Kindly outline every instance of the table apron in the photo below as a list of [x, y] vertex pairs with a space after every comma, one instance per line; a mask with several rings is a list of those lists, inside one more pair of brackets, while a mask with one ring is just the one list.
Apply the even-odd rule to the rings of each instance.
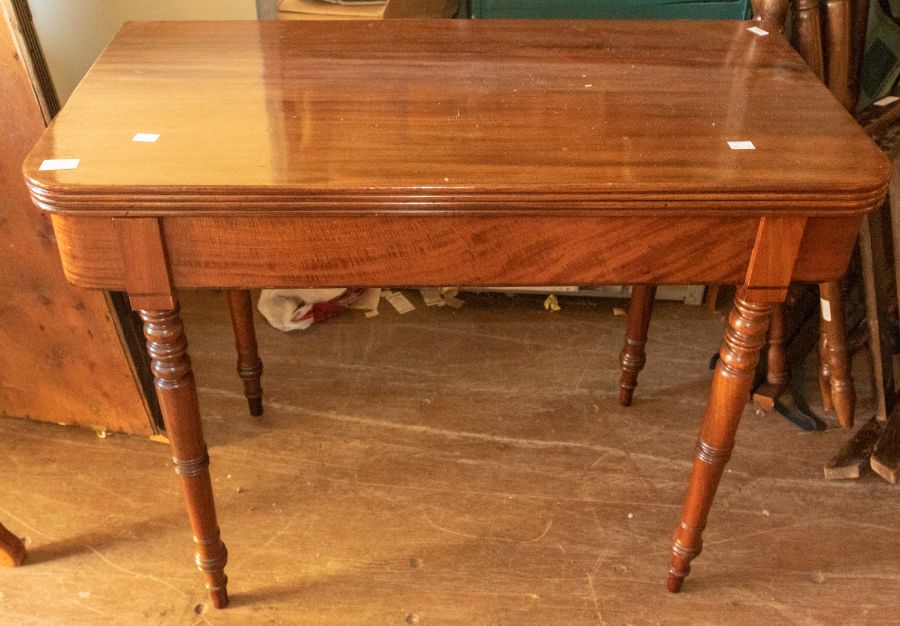
[[[367, 215], [325, 216], [185, 216], [154, 218], [110, 218], [57, 214], [51, 216], [67, 276], [72, 283], [93, 289], [127, 290], [122, 250], [114, 222], [128, 219], [158, 220], [172, 288], [226, 288], [449, 285], [470, 286], [505, 285], [564, 285], [721, 283], [742, 284], [745, 280], [762, 218], [755, 216], [650, 216], [462, 215], [409, 216], [374, 213]], [[822, 281], [837, 278], [846, 268], [862, 217], [808, 217], [793, 274], [795, 280]]]

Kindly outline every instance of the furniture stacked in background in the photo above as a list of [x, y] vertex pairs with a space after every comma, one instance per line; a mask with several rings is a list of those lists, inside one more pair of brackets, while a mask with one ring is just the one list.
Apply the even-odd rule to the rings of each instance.
[[478, 19], [663, 19], [747, 19], [750, 15], [749, 0], [529, 0], [469, 0], [472, 18]]
[[[861, 225], [859, 250], [868, 322], [868, 336], [876, 403], [875, 416], [824, 466], [827, 478], [855, 478], [866, 465], [895, 485], [900, 477], [900, 418], [891, 415], [894, 399], [892, 368], [893, 341], [887, 338], [890, 305], [884, 302], [890, 287], [889, 275], [897, 276], [887, 260], [891, 253], [877, 250], [878, 244], [886, 242], [883, 211], [877, 211]], [[860, 85], [869, 3], [865, 0], [822, 2], [801, 0], [793, 4], [790, 39], [813, 72], [824, 82], [837, 100], [852, 114], [860, 97]], [[856, 401], [850, 363], [841, 284], [837, 281], [819, 284], [821, 333], [818, 346], [820, 363], [818, 374], [823, 410], [834, 411], [841, 427], [847, 429], [853, 426]], [[639, 373], [646, 361], [645, 350], [655, 288], [651, 285], [635, 286], [628, 309], [626, 338], [621, 357], [620, 403], [630, 405]], [[771, 410], [789, 382], [790, 368], [787, 360], [784, 309], [781, 304], [775, 304], [768, 339], [766, 381], [753, 396], [759, 409]], [[858, 115], [859, 123], [895, 159], [896, 126], [900, 117], [900, 103], [895, 101], [883, 106], [870, 106]], [[754, 3], [755, 19], [763, 19], [771, 27], [783, 24], [788, 12], [788, 0]], [[900, 221], [898, 217], [894, 224], [894, 240], [899, 243]]]
[[[858, 85], [866, 28], [868, 0], [845, 0], [820, 3], [816, 0], [799, 0], [793, 3], [790, 39], [817, 76], [827, 84], [836, 98], [851, 111], [860, 92]], [[742, 19], [750, 16], [750, 3], [744, 0], [716, 2], [673, 2], [657, 0], [640, 0], [597, 2], [590, 0], [470, 0], [473, 18], [659, 19]], [[852, 427], [854, 418], [855, 396], [848, 355], [840, 284], [835, 281], [819, 285], [823, 314], [821, 318], [819, 379], [823, 406], [826, 411], [834, 410], [842, 428]], [[630, 405], [639, 374], [646, 361], [645, 348], [656, 289], [654, 285], [634, 285], [628, 311], [625, 343], [621, 355], [620, 403], [624, 406]], [[768, 399], [770, 409], [789, 382], [789, 370], [784, 349], [784, 308], [779, 304], [774, 307], [767, 354], [767, 387], [757, 393]], [[765, 28], [784, 34], [789, 0], [760, 0], [753, 3], [753, 19], [765, 23]]]

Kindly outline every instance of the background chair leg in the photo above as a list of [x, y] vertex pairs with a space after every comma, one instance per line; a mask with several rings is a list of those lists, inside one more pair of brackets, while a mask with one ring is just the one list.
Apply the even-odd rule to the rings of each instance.
[[15, 567], [21, 565], [26, 557], [27, 553], [23, 543], [20, 538], [12, 533], [0, 523], [0, 566], [9, 567]]
[[245, 395], [247, 399], [250, 415], [258, 416], [263, 414], [261, 379], [263, 364], [259, 357], [255, 332], [251, 294], [249, 290], [234, 290], [227, 290], [227, 296], [238, 356], [237, 365], [237, 372], [243, 382]]
[[710, 395], [697, 442], [696, 454], [679, 524], [675, 531], [671, 563], [667, 579], [667, 588], [672, 592], [678, 592], [690, 570], [690, 563], [702, 550], [702, 535], [718, 484], [731, 453], [737, 428], [751, 389], [761, 349], [764, 345], [771, 312], [771, 304], [751, 301], [740, 289], [735, 300], [714, 374]]
[[846, 330], [839, 282], [829, 282], [819, 284], [822, 312], [821, 320], [823, 333], [825, 337], [825, 355], [828, 365], [831, 401], [839, 422], [843, 428], [849, 428], [853, 425], [855, 405], [855, 393], [850, 366], [850, 360], [846, 346]]
[[620, 382], [620, 390], [619, 401], [622, 406], [630, 406], [639, 373], [644, 366], [646, 361], [645, 348], [650, 320], [657, 287], [653, 285], [633, 285], [627, 313], [625, 344], [621, 353], [620, 359], [622, 372]]

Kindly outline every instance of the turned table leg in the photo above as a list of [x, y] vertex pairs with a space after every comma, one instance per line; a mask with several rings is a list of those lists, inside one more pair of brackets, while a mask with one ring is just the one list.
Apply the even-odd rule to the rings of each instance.
[[824, 412], [830, 412], [834, 408], [832, 400], [831, 387], [831, 376], [828, 356], [827, 341], [827, 334], [825, 333], [824, 326], [820, 320], [820, 330], [818, 346], [819, 365], [818, 372], [818, 380], [823, 408]]
[[26, 557], [27, 553], [23, 543], [20, 538], [12, 533], [0, 523], [0, 566], [9, 567], [15, 567], [21, 565]]
[[254, 324], [252, 300], [249, 290], [227, 289], [227, 298], [230, 311], [238, 355], [237, 370], [239, 377], [243, 380], [244, 392], [248, 402], [250, 415], [258, 416], [263, 414], [261, 379], [263, 365], [258, 353]]
[[838, 281], [819, 284], [821, 304], [821, 324], [825, 340], [824, 359], [828, 364], [830, 399], [840, 424], [844, 428], [849, 428], [853, 425], [855, 404], [855, 393], [850, 368], [850, 360], [846, 346], [846, 332], [840, 287]]
[[187, 344], [177, 302], [172, 310], [155, 311], [140, 310], [158, 397], [172, 451], [174, 468], [179, 476], [196, 546], [196, 564], [203, 574], [214, 606], [219, 609], [228, 605], [228, 599], [224, 569], [227, 559], [227, 550], [220, 538], [208, 468], [209, 461], [202, 431], [196, 388], [187, 351]]
[[782, 303], [774, 303], [772, 309], [767, 339], [766, 368], [766, 383], [758, 388], [753, 397], [753, 401], [757, 408], [766, 411], [773, 410], [776, 402], [786, 387], [790, 379], [790, 372], [786, 349], [786, 325], [785, 314]]
[[700, 553], [702, 546], [701, 536], [720, 479], [733, 447], [736, 430], [750, 392], [761, 349], [764, 344], [771, 311], [771, 304], [751, 301], [743, 290], [738, 290], [715, 371], [708, 403], [701, 427], [696, 449], [696, 454], [679, 524], [675, 532], [672, 558], [667, 580], [668, 591], [678, 592], [690, 570], [690, 562]]
[[786, 345], [784, 309], [782, 303], [773, 303], [767, 342], [768, 351], [767, 356], [767, 382], [780, 391], [784, 389], [789, 381], [790, 376], [786, 349]]
[[619, 401], [622, 406], [631, 406], [634, 390], [637, 384], [637, 378], [646, 361], [645, 348], [656, 290], [656, 285], [633, 285], [627, 313], [626, 334], [625, 343], [620, 358], [622, 372], [620, 382], [620, 392]]

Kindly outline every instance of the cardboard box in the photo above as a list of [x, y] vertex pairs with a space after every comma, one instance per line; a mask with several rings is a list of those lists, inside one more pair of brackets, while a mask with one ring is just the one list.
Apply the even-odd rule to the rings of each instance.
[[279, 20], [319, 20], [352, 19], [361, 20], [370, 19], [451, 18], [458, 12], [459, 0], [392, 0], [384, 4], [336, 4], [319, 0], [279, 0], [277, 16]]

